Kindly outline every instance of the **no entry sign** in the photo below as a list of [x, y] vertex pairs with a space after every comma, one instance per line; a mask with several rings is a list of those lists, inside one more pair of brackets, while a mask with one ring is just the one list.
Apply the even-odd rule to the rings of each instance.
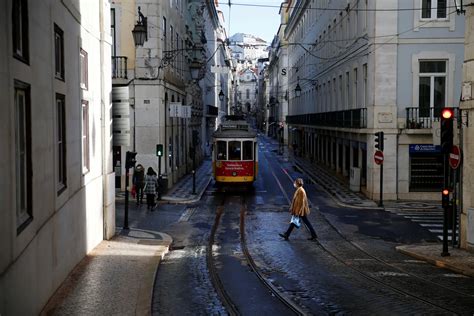
[[379, 165], [383, 164], [384, 159], [384, 155], [382, 151], [378, 150], [374, 153], [374, 159], [375, 163]]
[[452, 169], [456, 169], [459, 167], [461, 159], [461, 151], [459, 147], [459, 146], [454, 145], [456, 146], [453, 146], [449, 155], [449, 163]]

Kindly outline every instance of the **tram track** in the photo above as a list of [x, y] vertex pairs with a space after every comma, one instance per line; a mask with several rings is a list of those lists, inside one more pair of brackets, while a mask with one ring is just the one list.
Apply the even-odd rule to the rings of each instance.
[[[267, 295], [271, 296], [271, 299], [276, 299], [290, 311], [296, 315], [305, 315], [306, 313], [290, 299], [287, 297], [268, 281], [260, 271], [248, 249], [245, 233], [245, 219], [247, 211], [247, 206], [244, 195], [240, 193], [239, 197], [240, 201], [239, 224], [239, 242], [243, 257], [253, 273], [266, 290]], [[222, 303], [230, 315], [241, 315], [242, 311], [232, 298], [229, 292], [224, 285], [218, 270], [215, 258], [214, 250], [216, 239], [216, 235], [220, 224], [221, 224], [227, 199], [227, 196], [224, 195], [217, 208], [213, 227], [212, 227], [207, 248], [207, 265], [211, 281], [220, 298]]]
[[[354, 266], [351, 262], [351, 258], [344, 258], [318, 240], [317, 243], [321, 250], [323, 251], [347, 268], [369, 281], [380, 286], [382, 286], [399, 295], [413, 299], [421, 303], [442, 311], [455, 314], [459, 314], [460, 312], [447, 307], [439, 303], [433, 301], [422, 297], [404, 289], [398, 286], [393, 285], [388, 282], [379, 279], [373, 276], [368, 272]], [[414, 278], [430, 287], [434, 287], [444, 289], [443, 293], [451, 293], [462, 296], [467, 299], [472, 299], [473, 295], [465, 293], [419, 276], [394, 265], [378, 257], [371, 254], [356, 243], [348, 238], [325, 217], [323, 213], [318, 212], [319, 217], [338, 235], [340, 239], [353, 248], [352, 250], [364, 255], [364, 256], [377, 262], [382, 266], [385, 266], [403, 273], [413, 278]], [[289, 173], [285, 171], [279, 162], [276, 162], [283, 172], [292, 183], [294, 180]], [[274, 172], [272, 170], [272, 174], [279, 186], [283, 191], [283, 186]], [[289, 204], [291, 202], [288, 196], [284, 191], [284, 195]], [[262, 155], [269, 163], [271, 162], [266, 155]], [[353, 255], [354, 258], [359, 257]]]

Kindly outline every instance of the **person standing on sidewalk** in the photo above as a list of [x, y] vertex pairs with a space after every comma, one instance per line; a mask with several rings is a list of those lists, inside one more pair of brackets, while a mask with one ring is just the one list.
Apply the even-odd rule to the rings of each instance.
[[135, 187], [136, 192], [137, 206], [139, 206], [144, 203], [143, 202], [143, 194], [144, 194], [143, 190], [145, 185], [145, 181], [144, 168], [141, 164], [137, 164], [134, 171], [133, 175], [132, 182]]
[[157, 189], [157, 175], [155, 171], [154, 171], [152, 167], [147, 168], [147, 173], [145, 177], [145, 182], [144, 193], [146, 194], [147, 200], [147, 206], [149, 210], [153, 210], [155, 207], [155, 196]]
[[[309, 230], [312, 236], [307, 240], [313, 240], [317, 238], [317, 235], [313, 227], [306, 216], [310, 213], [309, 205], [306, 193], [303, 187], [303, 179], [297, 178], [294, 182], [294, 186], [296, 189], [290, 207], [290, 214], [293, 216], [298, 216], [303, 222]], [[288, 230], [284, 233], [278, 234], [286, 240], [288, 240], [292, 231], [296, 225], [292, 222], [289, 226]]]

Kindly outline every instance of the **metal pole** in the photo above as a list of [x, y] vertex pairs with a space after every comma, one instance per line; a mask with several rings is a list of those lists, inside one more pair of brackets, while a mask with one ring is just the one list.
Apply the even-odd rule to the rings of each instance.
[[161, 168], [161, 156], [159, 156], [158, 159], [158, 180], [159, 184], [158, 191], [158, 200], [161, 200], [161, 192], [162, 188], [161, 187], [162, 183]]
[[[444, 211], [443, 218], [443, 246], [441, 256], [450, 256], [448, 246], [448, 231], [447, 227], [448, 223], [448, 211], [449, 205], [443, 207]], [[446, 153], [443, 153], [444, 163], [444, 186], [445, 188], [449, 188], [449, 174], [448, 157], [448, 153], [444, 152]]]
[[456, 203], [457, 197], [457, 171], [455, 168], [453, 176], [453, 204], [452, 225], [452, 246], [453, 248], [456, 244], [456, 240], [457, 218], [457, 201]]
[[126, 167], [126, 171], [125, 188], [125, 207], [124, 222], [123, 229], [129, 230], [128, 221], [128, 213], [129, 195], [128, 189], [129, 181], [129, 169], [130, 168]]
[[193, 176], [193, 185], [192, 194], [196, 194], [195, 189], [196, 176], [195, 163], [195, 161], [196, 151], [195, 146], [193, 152], [194, 152], [193, 159], [193, 172], [192, 170]]
[[383, 203], [383, 160], [382, 163], [380, 165], [380, 196], [379, 207], [383, 207], [384, 206]]

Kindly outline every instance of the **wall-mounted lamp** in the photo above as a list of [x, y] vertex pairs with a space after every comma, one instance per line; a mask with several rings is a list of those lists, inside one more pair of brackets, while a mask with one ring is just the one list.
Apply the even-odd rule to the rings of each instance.
[[135, 46], [143, 46], [144, 42], [147, 41], [147, 18], [143, 16], [143, 15], [140, 10], [140, 6], [138, 6], [138, 19], [137, 23], [132, 31], [133, 36], [135, 44]]
[[297, 84], [294, 91], [295, 92], [295, 96], [298, 97], [300, 97], [302, 89], [301, 88], [298, 82]]
[[305, 78], [301, 79], [298, 77], [297, 79], [298, 81], [294, 91], [295, 91], [295, 95], [296, 97], [300, 97], [301, 96], [301, 92], [302, 90], [300, 84], [299, 86], [299, 81], [302, 80], [310, 81], [312, 85], [316, 86], [318, 84], [318, 80], [316, 79], [307, 79]]
[[192, 62], [190, 64], [191, 76], [193, 80], [198, 80], [199, 78], [200, 71], [202, 67], [202, 63], [197, 60], [197, 58], [194, 58]]
[[220, 102], [221, 101], [225, 100], [224, 99], [224, 94], [222, 90], [220, 90], [219, 94], [218, 94]]

